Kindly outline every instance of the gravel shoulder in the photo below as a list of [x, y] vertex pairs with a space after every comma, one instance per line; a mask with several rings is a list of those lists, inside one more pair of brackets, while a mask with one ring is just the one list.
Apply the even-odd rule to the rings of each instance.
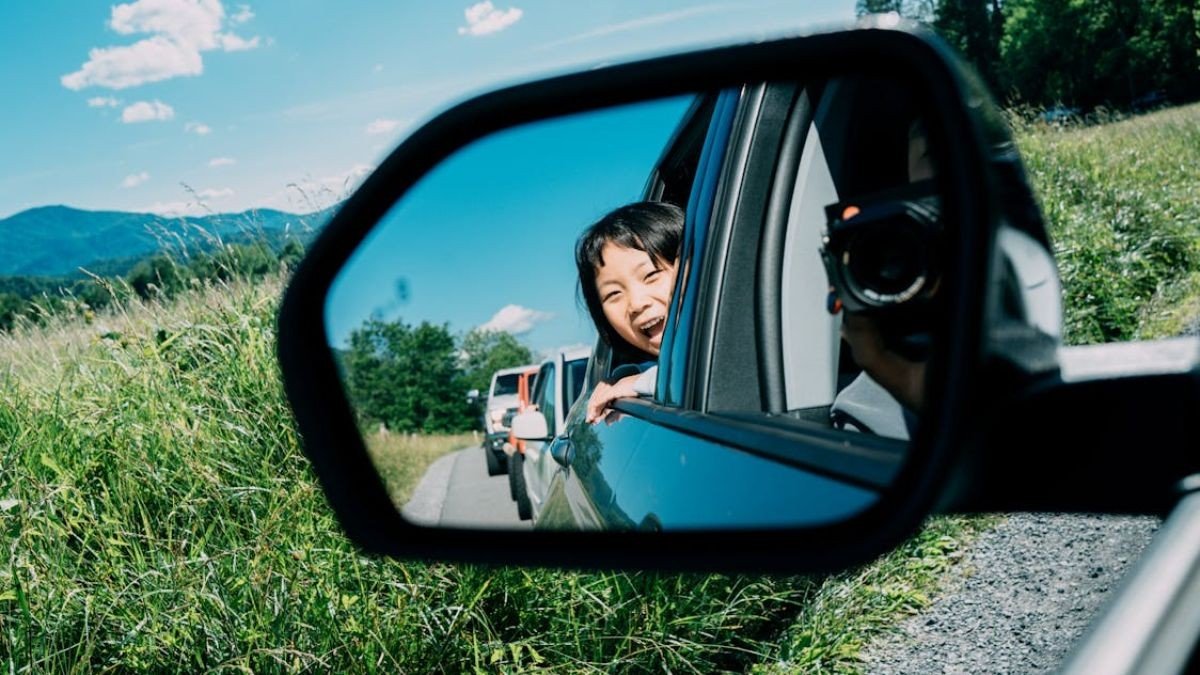
[[1016, 514], [980, 537], [961, 563], [949, 574], [937, 599], [925, 611], [902, 622], [895, 632], [869, 644], [861, 651], [864, 672], [877, 674], [912, 673], [1042, 673], [1058, 668], [1160, 526], [1157, 518], [1036, 514]]

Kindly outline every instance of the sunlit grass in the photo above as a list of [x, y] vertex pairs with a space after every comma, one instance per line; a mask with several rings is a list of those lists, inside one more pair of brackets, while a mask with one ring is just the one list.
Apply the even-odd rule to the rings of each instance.
[[1188, 318], [1178, 310], [1188, 303], [1190, 277], [1200, 266], [1200, 180], [1196, 180], [1200, 157], [1200, 103], [1095, 126], [1072, 125], [1060, 129], [1034, 125], [1023, 128], [1017, 140], [1047, 219], [1065, 289], [1067, 339], [1073, 343], [1092, 343], [1154, 337], [1177, 332]]

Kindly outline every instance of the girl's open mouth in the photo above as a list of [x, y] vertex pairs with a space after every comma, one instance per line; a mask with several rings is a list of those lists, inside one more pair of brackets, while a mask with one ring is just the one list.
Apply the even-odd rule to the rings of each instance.
[[653, 339], [660, 337], [665, 326], [664, 317], [659, 317], [646, 324], [639, 326], [639, 331], [648, 338]]

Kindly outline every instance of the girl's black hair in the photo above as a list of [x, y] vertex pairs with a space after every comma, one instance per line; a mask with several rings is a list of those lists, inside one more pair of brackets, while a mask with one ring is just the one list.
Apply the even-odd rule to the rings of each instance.
[[601, 338], [614, 352], [614, 364], [650, 360], [654, 358], [629, 344], [617, 334], [604, 316], [601, 299], [595, 283], [596, 269], [604, 264], [602, 249], [610, 242], [616, 245], [646, 252], [657, 268], [676, 262], [679, 256], [684, 224], [684, 211], [671, 203], [646, 201], [633, 203], [615, 209], [587, 228], [576, 243], [575, 258], [579, 275], [579, 288], [585, 304]]

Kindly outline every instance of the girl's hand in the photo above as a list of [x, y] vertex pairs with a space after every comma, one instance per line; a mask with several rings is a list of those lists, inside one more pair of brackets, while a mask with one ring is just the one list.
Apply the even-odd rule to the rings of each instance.
[[633, 398], [637, 396], [633, 385], [640, 375], [634, 374], [623, 378], [612, 384], [601, 382], [597, 384], [590, 397], [587, 405], [586, 422], [592, 423], [601, 419], [606, 408], [615, 400], [621, 398]]

